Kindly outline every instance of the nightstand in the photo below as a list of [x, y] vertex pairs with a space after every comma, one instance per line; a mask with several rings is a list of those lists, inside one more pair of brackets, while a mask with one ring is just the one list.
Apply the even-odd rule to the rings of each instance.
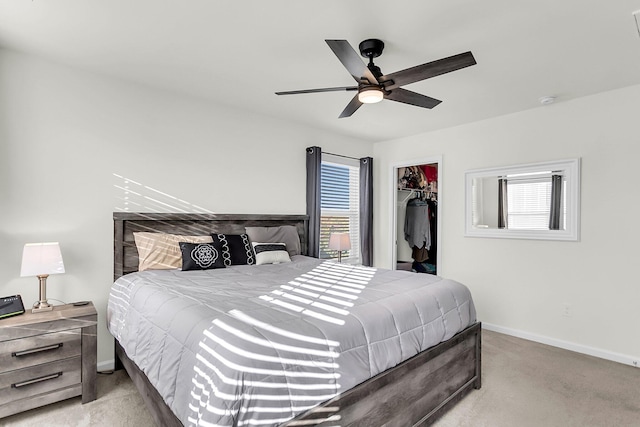
[[21, 315], [0, 319], [0, 418], [69, 398], [81, 395], [83, 404], [96, 399], [97, 353], [97, 314], [93, 303], [82, 306], [74, 306], [70, 304], [57, 306], [51, 311], [33, 314], [29, 311]]

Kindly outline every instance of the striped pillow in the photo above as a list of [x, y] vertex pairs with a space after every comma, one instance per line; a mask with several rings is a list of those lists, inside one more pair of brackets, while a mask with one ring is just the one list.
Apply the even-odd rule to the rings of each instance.
[[256, 257], [256, 265], [271, 264], [276, 264], [286, 262], [291, 262], [285, 243], [262, 243], [252, 242]]

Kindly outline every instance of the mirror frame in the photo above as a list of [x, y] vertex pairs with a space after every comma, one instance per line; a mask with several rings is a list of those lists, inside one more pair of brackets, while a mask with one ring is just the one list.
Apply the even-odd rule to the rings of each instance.
[[[522, 239], [552, 240], [579, 241], [580, 219], [580, 158], [566, 160], [488, 168], [472, 170], [465, 172], [465, 237], [501, 238]], [[567, 207], [566, 230], [521, 230], [474, 227], [472, 221], [472, 185], [473, 179], [491, 177], [512, 174], [518, 174], [539, 172], [547, 170], [562, 170], [568, 180], [566, 186], [567, 192], [566, 199]]]

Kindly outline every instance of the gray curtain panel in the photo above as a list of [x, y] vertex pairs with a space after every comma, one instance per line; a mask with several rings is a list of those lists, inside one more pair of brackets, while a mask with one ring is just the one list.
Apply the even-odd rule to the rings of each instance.
[[507, 220], [508, 216], [507, 183], [506, 179], [499, 178], [498, 181], [498, 228], [503, 229], [508, 227], [508, 222]]
[[372, 236], [373, 220], [373, 187], [372, 158], [370, 157], [360, 158], [359, 186], [360, 198], [360, 239], [362, 262], [363, 266], [372, 266], [373, 250], [373, 240]]
[[554, 174], [551, 178], [551, 196], [550, 211], [549, 230], [561, 230], [562, 206], [562, 188], [563, 182], [562, 175], [558, 175]]
[[315, 146], [306, 148], [306, 171], [307, 175], [306, 182], [306, 198], [307, 214], [309, 218], [308, 249], [308, 256], [319, 258], [320, 225], [321, 207], [321, 158], [322, 160], [321, 148]]

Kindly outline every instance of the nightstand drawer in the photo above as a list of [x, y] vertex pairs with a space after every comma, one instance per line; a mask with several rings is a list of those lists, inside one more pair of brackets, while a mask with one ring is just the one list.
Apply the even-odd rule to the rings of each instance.
[[7, 341], [0, 343], [0, 372], [6, 372], [31, 366], [81, 355], [81, 329], [74, 329], [68, 331], [45, 334], [37, 336]]
[[81, 357], [72, 358], [30, 367], [0, 374], [0, 405], [15, 401], [23, 398], [45, 393], [80, 383], [81, 381]]

